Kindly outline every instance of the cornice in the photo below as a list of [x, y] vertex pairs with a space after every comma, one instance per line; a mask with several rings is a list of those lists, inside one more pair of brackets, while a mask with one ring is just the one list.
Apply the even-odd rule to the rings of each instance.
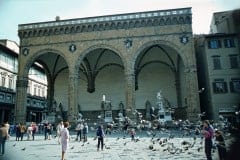
[[113, 30], [126, 29], [146, 27], [159, 26], [173, 25], [186, 24], [192, 24], [192, 19], [191, 8], [182, 8], [180, 9], [164, 10], [144, 12], [133, 13], [123, 14], [104, 16], [83, 18], [76, 19], [62, 20], [53, 21], [27, 24], [20, 24], [18, 27], [18, 34], [21, 40], [23, 38], [38, 37], [56, 35], [68, 34], [99, 31]]

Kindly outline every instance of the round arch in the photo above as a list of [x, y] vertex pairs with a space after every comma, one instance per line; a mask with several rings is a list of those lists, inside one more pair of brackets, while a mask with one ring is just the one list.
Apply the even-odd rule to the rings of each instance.
[[[166, 67], [168, 67], [170, 72], [169, 72], [165, 74], [169, 74], [160, 80], [162, 80], [162, 84], [166, 82], [169, 82], [169, 90], [165, 89], [163, 84], [162, 86], [156, 81], [150, 85], [161, 86], [162, 88], [165, 93], [165, 100], [167, 105], [167, 103], [172, 107], [179, 106], [183, 106], [183, 98], [185, 94], [186, 87], [184, 81], [185, 83], [185, 77], [184, 70], [188, 62], [186, 59], [186, 54], [184, 51], [186, 50], [185, 46], [180, 46], [173, 42], [162, 40], [151, 40], [153, 41], [148, 41], [144, 43], [137, 50], [133, 55], [132, 60], [131, 69], [134, 70], [135, 80], [135, 86], [136, 96], [135, 98], [137, 106], [143, 105], [144, 101], [138, 98], [142, 95], [143, 90], [147, 89], [140, 85], [139, 81], [140, 82], [138, 71], [139, 68], [137, 66], [139, 62], [139, 58], [141, 58], [141, 54], [144, 54], [144, 52], [148, 52], [151, 48], [156, 46], [162, 49], [160, 50], [166, 53], [166, 57], [170, 61], [166, 62], [165, 63], [164, 59], [150, 59], [151, 64], [152, 63], [160, 63]], [[146, 100], [154, 101], [153, 97], [152, 96], [145, 94]], [[156, 92], [156, 88], [152, 87], [154, 88], [148, 87], [149, 90], [152, 95]], [[150, 64], [148, 61], [144, 61], [145, 64], [140, 67]], [[138, 91], [138, 85], [142, 87], [142, 89]], [[162, 73], [160, 70], [158, 73]], [[170, 53], [175, 53], [173, 54], [168, 54]], [[156, 78], [160, 78], [162, 77], [158, 77]], [[143, 81], [141, 81], [142, 84], [144, 80]]]
[[61, 51], [53, 49], [44, 49], [39, 51], [38, 51], [30, 55], [29, 56], [27, 60], [25, 65], [22, 66], [24, 66], [22, 70], [19, 71], [19, 74], [24, 76], [24, 75], [26, 76], [27, 75], [29, 70], [31, 66], [37, 58], [41, 56], [42, 55], [51, 53], [59, 55], [62, 57], [63, 57], [67, 64], [68, 67], [70, 63], [69, 64], [68, 60], [64, 54], [64, 53], [61, 52]]
[[132, 69], [134, 70], [134, 66], [137, 64], [135, 64], [138, 57], [142, 52], [145, 49], [154, 45], [164, 45], [169, 47], [176, 51], [176, 53], [178, 53], [182, 59], [184, 65], [184, 67], [186, 63], [187, 65], [186, 59], [184, 54], [181, 53], [183, 53], [182, 48], [175, 44], [169, 41], [159, 40], [153, 40], [155, 41], [151, 41], [147, 42], [137, 49], [137, 52], [134, 53], [132, 61], [133, 62], [131, 68]]
[[113, 51], [116, 55], [120, 57], [123, 64], [124, 68], [126, 68], [126, 64], [125, 63], [126, 61], [123, 55], [119, 50], [114, 47], [110, 45], [104, 44], [99, 44], [91, 46], [83, 51], [77, 59], [75, 65], [76, 63], [75, 69], [76, 73], [78, 73], [80, 66], [81, 63], [86, 55], [91, 52], [97, 49], [107, 49]]

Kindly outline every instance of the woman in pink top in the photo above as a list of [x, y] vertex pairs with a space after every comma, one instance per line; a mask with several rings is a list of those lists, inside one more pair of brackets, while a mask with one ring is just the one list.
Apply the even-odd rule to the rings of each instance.
[[212, 160], [211, 152], [213, 144], [212, 145], [212, 140], [214, 136], [214, 131], [208, 120], [206, 120], [203, 122], [203, 126], [202, 133], [205, 139], [205, 152], [207, 160]]

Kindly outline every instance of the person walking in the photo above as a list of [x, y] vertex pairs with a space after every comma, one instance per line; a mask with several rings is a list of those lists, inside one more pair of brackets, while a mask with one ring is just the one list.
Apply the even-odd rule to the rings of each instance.
[[81, 121], [80, 123], [79, 121], [78, 125], [77, 125], [75, 130], [77, 131], [77, 136], [75, 140], [78, 141], [78, 137], [79, 137], [81, 142], [82, 138], [82, 131], [84, 127]]
[[20, 126], [21, 128], [20, 122], [18, 125], [17, 123], [15, 128], [16, 136], [16, 141], [20, 141], [19, 140], [21, 136], [21, 130]]
[[205, 139], [205, 152], [207, 159], [208, 160], [212, 160], [212, 154], [211, 156], [212, 146], [213, 148], [212, 140], [214, 136], [214, 132], [212, 126], [211, 126], [209, 121], [207, 120], [206, 119], [203, 123], [203, 126], [202, 133]]
[[100, 145], [101, 143], [101, 150], [103, 150], [104, 141], [104, 137], [105, 135], [104, 134], [103, 127], [104, 126], [100, 125], [97, 130], [96, 134], [98, 141], [97, 147], [97, 151], [99, 151]]
[[2, 124], [0, 130], [0, 151], [3, 156], [5, 152], [5, 143], [8, 138], [8, 135], [9, 137], [7, 126], [6, 128], [5, 124]]
[[217, 130], [215, 132], [215, 138], [216, 146], [218, 150], [219, 160], [226, 160], [226, 148], [224, 139], [223, 134], [221, 131]]
[[26, 131], [26, 126], [22, 123], [20, 123], [20, 129], [21, 141], [23, 140], [23, 137]]
[[105, 133], [106, 135], [109, 134], [111, 135], [112, 131], [113, 125], [112, 123], [108, 123], [106, 128]]
[[87, 123], [84, 123], [83, 132], [83, 142], [86, 142], [87, 141], [88, 127]]
[[52, 135], [52, 124], [50, 123], [48, 123], [47, 128], [47, 133], [48, 137], [47, 135], [49, 141], [50, 139], [51, 141]]
[[32, 136], [32, 126], [30, 124], [27, 128], [27, 140], [31, 140]]
[[32, 138], [33, 142], [35, 139], [35, 135], [37, 131], [37, 127], [36, 123], [32, 122], [31, 124], [32, 130]]
[[43, 139], [47, 140], [48, 136], [48, 122], [46, 122], [43, 124], [44, 130], [44, 136], [45, 138]]
[[57, 129], [57, 135], [56, 135], [58, 139], [58, 144], [60, 144], [60, 134], [62, 129], [64, 128], [63, 121], [59, 121], [61, 122], [57, 125], [56, 131]]
[[8, 134], [12, 134], [8, 131], [10, 131], [10, 125], [7, 120], [4, 124], [7, 130]]
[[62, 155], [61, 160], [64, 160], [65, 154], [67, 150], [69, 145], [69, 141], [70, 137], [68, 128], [69, 126], [69, 122], [65, 122], [63, 123], [64, 127], [61, 131], [60, 134], [61, 138], [62, 150]]

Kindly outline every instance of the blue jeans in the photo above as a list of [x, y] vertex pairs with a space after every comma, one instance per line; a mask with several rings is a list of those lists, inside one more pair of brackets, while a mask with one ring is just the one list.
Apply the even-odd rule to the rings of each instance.
[[212, 143], [212, 139], [205, 139], [205, 152], [207, 160], [212, 160], [212, 154], [211, 156], [212, 146], [213, 146]]
[[4, 154], [5, 152], [5, 144], [6, 140], [1, 140], [0, 143], [0, 150], [1, 154]]

